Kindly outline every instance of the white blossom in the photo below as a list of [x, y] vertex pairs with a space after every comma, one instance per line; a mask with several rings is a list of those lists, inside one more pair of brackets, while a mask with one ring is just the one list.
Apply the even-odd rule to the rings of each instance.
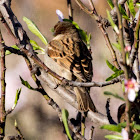
[[134, 102], [135, 98], [136, 98], [136, 94], [134, 90], [132, 89], [130, 89], [128, 93], [128, 97], [129, 101]]
[[57, 8], [56, 13], [57, 14], [60, 21], [62, 22], [64, 18], [63, 13], [59, 10]]
[[124, 127], [121, 132], [122, 138], [123, 136], [123, 140], [129, 140], [128, 133]]

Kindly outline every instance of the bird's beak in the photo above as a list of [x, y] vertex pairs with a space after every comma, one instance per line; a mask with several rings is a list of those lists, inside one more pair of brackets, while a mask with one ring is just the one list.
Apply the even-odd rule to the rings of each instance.
[[56, 36], [56, 32], [53, 32], [53, 36]]

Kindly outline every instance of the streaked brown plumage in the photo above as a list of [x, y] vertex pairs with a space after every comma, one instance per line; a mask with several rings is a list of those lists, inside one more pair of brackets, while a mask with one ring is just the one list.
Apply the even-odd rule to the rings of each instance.
[[[80, 38], [79, 34], [77, 30], [73, 24], [69, 22], [65, 21], [61, 22], [58, 22], [54, 27], [54, 36], [55, 36], [51, 42], [48, 45], [47, 53], [49, 57], [50, 57], [60, 66], [61, 66], [62, 71], [61, 74], [56, 70], [57, 73], [65, 78], [66, 78], [69, 80], [75, 80], [81, 82], [90, 82], [92, 79], [93, 74], [92, 69], [92, 59], [91, 55], [86, 46]], [[79, 106], [79, 110], [84, 111], [88, 111], [89, 109], [93, 111], [96, 111], [96, 109], [89, 94], [89, 88], [81, 87], [74, 87], [74, 90], [76, 94], [77, 100]], [[57, 65], [55, 68], [57, 69]], [[66, 74], [64, 73], [62, 72], [66, 72]]]

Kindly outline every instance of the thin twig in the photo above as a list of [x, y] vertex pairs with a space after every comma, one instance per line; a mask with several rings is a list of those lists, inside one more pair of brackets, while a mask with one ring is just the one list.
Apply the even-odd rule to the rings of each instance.
[[95, 8], [94, 4], [92, 0], [89, 0], [89, 2], [91, 6], [93, 12], [97, 17], [98, 15], [98, 14]]
[[71, 0], [67, 0], [67, 3], [69, 15], [69, 19], [73, 21], [73, 12]]
[[121, 81], [121, 79], [120, 78], [116, 78], [110, 81], [104, 82], [95, 82], [95, 81], [83, 83], [83, 82], [69, 81], [66, 82], [67, 85], [77, 87], [102, 87], [117, 83]]
[[131, 52], [130, 57], [130, 67], [132, 67], [135, 59], [136, 57], [137, 54], [138, 56], [139, 42], [139, 36], [140, 22], [140, 11], [139, 14], [136, 25], [135, 29], [134, 38], [134, 45]]
[[93, 139], [94, 127], [95, 126], [91, 126], [90, 132], [89, 135], [89, 140], [92, 140]]
[[[45, 91], [40, 82], [35, 75], [32, 75], [32, 76], [38, 87], [37, 90], [38, 91], [43, 95], [49, 105], [51, 105], [55, 111], [56, 111], [61, 122], [62, 122], [62, 115], [60, 107], [55, 103], [57, 102], [53, 102], [55, 101], [50, 97], [49, 96]], [[76, 130], [76, 129], [68, 119], [68, 124], [71, 130], [75, 133], [76, 137], [81, 139], [84, 140], [86, 139], [77, 131]]]
[[87, 112], [83, 112], [85, 113], [81, 113], [82, 117], [81, 122], [81, 133], [84, 137], [85, 134], [85, 131], [86, 127], [85, 123], [87, 116]]
[[113, 62], [116, 68], [117, 66], [118, 69], [122, 69], [121, 68], [117, 60], [117, 57], [114, 49], [113, 48], [107, 32], [106, 31], [103, 24], [102, 25], [101, 18], [102, 20], [101, 16], [98, 16], [98, 15], [93, 4], [93, 2], [91, 2], [91, 4], [93, 8], [92, 8], [94, 11], [89, 10], [81, 1], [82, 0], [75, 0], [76, 2], [82, 10], [88, 14], [92, 17], [95, 18], [96, 22], [97, 22], [98, 26], [100, 29], [105, 39], [106, 43], [106, 44], [108, 47], [111, 53], [113, 60]]
[[[7, 28], [11, 34], [11, 35], [15, 36], [15, 42], [18, 42], [18, 44], [17, 44], [21, 51], [22, 51], [30, 58], [39, 66], [42, 68], [48, 73], [57, 79], [61, 81], [64, 79], [64, 78], [60, 76], [54, 72], [49, 69], [40, 59], [35, 53], [33, 50], [33, 49], [30, 43], [29, 38], [19, 22], [17, 18], [12, 11], [10, 7], [7, 6], [5, 1], [4, 1], [0, 3], [0, 10], [6, 22], [5, 24], [9, 25], [7, 27]], [[15, 24], [16, 28], [14, 28], [14, 26]], [[9, 18], [10, 17], [12, 18]]]
[[1, 116], [0, 119], [0, 136], [3, 137], [5, 136], [5, 124], [6, 118], [5, 103], [6, 90], [5, 75], [6, 68], [5, 63], [5, 50], [3, 46], [4, 46], [3, 41], [3, 39], [0, 31], [0, 41], [1, 55], [1, 101], [0, 112]]
[[[48, 104], [52, 106], [52, 108], [56, 111], [61, 122], [62, 122], [62, 116], [61, 109], [55, 101], [47, 94], [42, 85], [34, 73], [31, 73], [31, 75], [33, 79], [38, 87], [36, 90], [41, 93], [46, 100]], [[79, 138], [83, 140], [85, 140], [83, 136], [78, 132], [75, 133], [75, 130], [76, 130], [74, 126], [72, 125], [70, 121], [67, 121], [70, 123], [68, 123], [70, 128], [75, 134], [77, 138]], [[25, 58], [26, 63], [30, 71], [31, 72], [33, 68], [32, 69], [32, 65], [30, 61], [28, 61], [30, 60]]]
[[74, 132], [75, 136], [81, 140], [87, 140], [84, 138], [85, 137], [81, 135], [76, 128], [75, 126], [74, 128], [74, 124], [73, 126], [69, 120], [68, 121], [68, 122], [70, 129]]
[[28, 57], [24, 54], [26, 53], [21, 52], [21, 51], [11, 47], [9, 47], [5, 45], [4, 46], [5, 50], [7, 50], [14, 54], [20, 55], [27, 58]]
[[[122, 17], [119, 10], [118, 5], [118, 1], [116, 0], [114, 0], [114, 4], [116, 8], [118, 19], [119, 35], [119, 39], [122, 50], [123, 63], [124, 67], [125, 79], [128, 80], [129, 78], [129, 73], [128, 71], [129, 69], [126, 62], [126, 58], [125, 47], [123, 35], [123, 28], [122, 21]], [[129, 134], [129, 138], [133, 139], [132, 138], [132, 132], [130, 124], [131, 122], [130, 114], [130, 110], [131, 108], [130, 103], [128, 99], [128, 92], [126, 92], [124, 97], [125, 97], [126, 106], [125, 110], [126, 114], [127, 130]]]
[[137, 55], [135, 60], [134, 63], [133, 68], [137, 79], [136, 79], [138, 84], [140, 84], [140, 77], [139, 64], [138, 55]]
[[123, 28], [122, 21], [122, 17], [119, 10], [118, 5], [118, 4], [117, 0], [113, 0], [115, 1], [114, 4], [116, 8], [118, 18], [118, 22], [119, 26], [118, 24], [119, 30], [119, 37], [120, 43], [122, 50], [123, 63], [125, 67], [124, 66], [125, 78], [128, 79], [128, 74], [126, 66], [127, 63], [126, 62], [125, 49], [124, 50], [125, 47], [123, 35]]
[[109, 121], [110, 124], [115, 124], [116, 125], [117, 124], [113, 119], [110, 113], [110, 98], [107, 99], [106, 107], [106, 111], [107, 117]]
[[1, 22], [7, 30], [8, 31], [8, 35], [12, 37], [14, 42], [16, 43], [14, 44], [19, 44], [19, 40], [17, 39], [16, 38], [11, 31], [10, 29], [9, 31], [9, 27], [2, 15], [1, 11], [0, 13], [0, 20]]
[[[121, 81], [121, 79], [120, 78], [116, 78], [112, 80], [107, 82], [95, 82], [95, 81], [83, 83], [82, 82], [70, 81], [65, 79], [64, 81], [63, 79], [62, 85], [67, 85], [75, 87], [102, 87], [117, 83]], [[6, 51], [7, 50], [8, 50], [12, 53], [23, 56], [24, 57], [27, 59], [28, 59], [25, 53], [24, 53], [19, 50], [15, 49], [11, 47], [9, 47], [5, 45], [4, 47]], [[30, 66], [27, 67], [31, 68], [31, 63]], [[29, 62], [26, 63], [29, 64]], [[29, 70], [32, 71], [32, 69]], [[35, 81], [38, 83], [36, 80]], [[27, 61], [26, 59], [25, 61]]]
[[[47, 85], [56, 92], [57, 92], [59, 96], [60, 96], [65, 100], [71, 105], [75, 108], [78, 109], [78, 105], [76, 101], [76, 97], [73, 93], [68, 90], [67, 91], [64, 87], [60, 86], [59, 86], [55, 83], [51, 81], [49, 77], [45, 76], [45, 71], [44, 73], [42, 69], [41, 74], [41, 78], [42, 78], [44, 82], [46, 82]], [[100, 126], [104, 124], [108, 124], [108, 120], [107, 120], [106, 116], [103, 116], [105, 115], [99, 113], [95, 113], [91, 111], [88, 111], [88, 119], [89, 117], [91, 121], [98, 126]]]
[[[52, 106], [52, 108], [56, 111], [61, 122], [62, 122], [62, 116], [61, 109], [55, 101], [54, 103], [54, 100], [50, 97], [49, 96], [44, 89], [42, 85], [38, 79], [35, 74], [31, 73], [32, 79], [33, 77], [33, 79], [37, 85], [38, 87], [36, 90], [41, 93], [46, 100], [48, 104]], [[77, 138], [79, 138], [83, 140], [85, 140], [83, 136], [78, 132], [75, 133], [75, 130], [76, 130], [74, 126], [72, 125], [70, 121], [68, 121], [69, 123], [68, 122], [70, 129], [71, 127], [71, 129], [75, 134]], [[32, 66], [29, 60], [30, 59], [25, 59], [27, 65], [30, 71], [31, 72], [32, 70]]]
[[20, 139], [24, 140], [23, 134], [22, 133], [17, 124], [16, 119], [15, 122], [15, 129], [17, 130], [18, 134], [20, 137]]

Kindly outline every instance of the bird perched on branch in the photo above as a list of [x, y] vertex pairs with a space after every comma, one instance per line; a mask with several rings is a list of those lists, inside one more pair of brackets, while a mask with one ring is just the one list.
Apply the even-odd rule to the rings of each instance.
[[[71, 22], [65, 21], [60, 22], [60, 20], [54, 27], [54, 36], [55, 36], [52, 41], [48, 44], [46, 53], [46, 57], [49, 57], [54, 60], [53, 62], [54, 64], [51, 63], [47, 65], [49, 65], [50, 69], [57, 73], [59, 75], [69, 80], [72, 80], [80, 82], [90, 82], [92, 79], [93, 74], [92, 63], [92, 59], [91, 54], [81, 39], [77, 29]], [[97, 111], [93, 102], [89, 94], [89, 88], [83, 87], [74, 87], [74, 91], [76, 94], [79, 110], [86, 112], [86, 111], [91, 110], [95, 112]], [[58, 82], [56, 79], [54, 81]], [[50, 62], [45, 62], [48, 63]]]

